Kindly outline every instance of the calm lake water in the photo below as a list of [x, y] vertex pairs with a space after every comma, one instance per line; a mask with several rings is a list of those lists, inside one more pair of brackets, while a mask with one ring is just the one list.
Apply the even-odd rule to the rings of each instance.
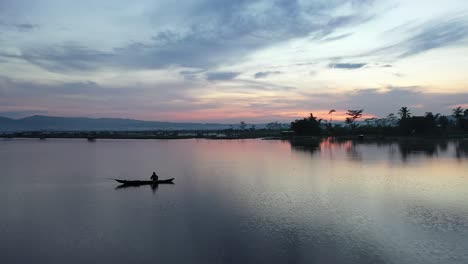
[[[304, 147], [284, 141], [246, 140], [100, 140], [91, 143], [83, 139], [71, 140], [0, 139], [0, 263], [426, 263], [468, 263], [468, 141], [387, 143], [339, 142], [326, 141]], [[115, 189], [119, 185], [109, 178], [136, 179], [149, 178], [154, 170], [162, 179], [175, 177], [175, 185], [161, 185], [156, 189], [146, 186]]]

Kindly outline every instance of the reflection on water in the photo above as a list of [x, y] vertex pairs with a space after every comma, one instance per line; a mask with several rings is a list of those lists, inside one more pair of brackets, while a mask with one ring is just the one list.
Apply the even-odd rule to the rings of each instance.
[[309, 152], [313, 154], [315, 152], [320, 150], [323, 139], [313, 138], [297, 138], [299, 139], [294, 139], [288, 142], [291, 144], [292, 148], [300, 151], [304, 151]]
[[[84, 140], [16, 140], [0, 141], [0, 263], [307, 263], [468, 263], [468, 209], [467, 205], [468, 163], [466, 141], [409, 142], [405, 141], [345, 141], [304, 139], [300, 141], [228, 140], [100, 140], [91, 143]], [[108, 178], [136, 180], [147, 179], [155, 169], [162, 178], [176, 178], [176, 184], [124, 188]]]
[[[293, 150], [302, 151], [306, 151], [311, 153], [322, 152], [324, 153], [336, 151], [336, 149], [344, 150], [349, 158], [356, 161], [362, 160], [364, 152], [368, 151], [365, 146], [376, 146], [380, 149], [388, 149], [388, 158], [391, 159], [395, 153], [395, 148], [398, 148], [399, 158], [402, 162], [406, 162], [412, 158], [417, 158], [423, 155], [427, 157], [442, 156], [450, 156], [458, 159], [468, 157], [468, 140], [453, 140], [415, 139], [389, 140], [339, 140], [331, 138], [323, 139], [313, 138], [305, 139], [291, 141], [290, 143]], [[386, 155], [382, 151], [379, 155]]]
[[[121, 184], [117, 186], [116, 185], [115, 190], [131, 189], [138, 188], [149, 190], [150, 190], [155, 194], [158, 189], [160, 185], [161, 184], [156, 184], [138, 185], [125, 184]], [[164, 183], [166, 184], [162, 184], [162, 186], [173, 186], [176, 184], [172, 183]], [[171, 188], [169, 187], [164, 187], [167, 188]]]
[[456, 145], [456, 157], [459, 158], [464, 158], [468, 157], [468, 140], [461, 140], [463, 141], [458, 141]]

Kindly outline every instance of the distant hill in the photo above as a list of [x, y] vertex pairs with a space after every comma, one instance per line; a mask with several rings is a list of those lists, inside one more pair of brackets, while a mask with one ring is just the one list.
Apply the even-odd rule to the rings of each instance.
[[[0, 131], [6, 132], [17, 131], [99, 131], [97, 130], [105, 131], [140, 130], [213, 130], [226, 129], [230, 127], [230, 124], [207, 123], [183, 123], [169, 122], [145, 121], [129, 119], [113, 118], [94, 118], [72, 117], [56, 117], [36, 115], [34, 116], [18, 119], [13, 119], [4, 117], [0, 117]], [[263, 125], [256, 125], [257, 129], [265, 126]], [[238, 127], [239, 125], [235, 123], [234, 127]]]

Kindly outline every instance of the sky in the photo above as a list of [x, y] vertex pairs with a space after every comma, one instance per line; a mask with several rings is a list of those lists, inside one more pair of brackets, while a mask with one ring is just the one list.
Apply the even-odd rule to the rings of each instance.
[[340, 119], [348, 109], [364, 109], [365, 116], [383, 117], [403, 106], [409, 107], [415, 116], [430, 111], [449, 115], [455, 106], [468, 107], [468, 0], [261, 0], [184, 0], [133, 1], [121, 0], [104, 1], [86, 0], [77, 1], [59, 0], [0, 0], [0, 116], [16, 118], [33, 115], [127, 118], [160, 121], [179, 121], [231, 123], [243, 121], [257, 123], [277, 121], [288, 122], [311, 114], [328, 119], [330, 110], [335, 108], [334, 119]]

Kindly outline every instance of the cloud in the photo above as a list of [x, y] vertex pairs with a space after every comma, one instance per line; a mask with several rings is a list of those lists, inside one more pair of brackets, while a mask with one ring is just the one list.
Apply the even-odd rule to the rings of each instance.
[[206, 79], [211, 81], [226, 80], [231, 80], [238, 76], [241, 73], [239, 72], [209, 72], [207, 73], [206, 74]]
[[398, 29], [401, 30], [405, 29], [404, 33], [412, 35], [411, 36], [399, 42], [364, 53], [353, 57], [383, 56], [385, 57], [404, 58], [416, 55], [435, 49], [464, 44], [468, 44], [468, 20], [465, 16], [448, 19], [435, 19], [419, 26], [406, 25]]
[[333, 64], [329, 64], [330, 69], [331, 68], [344, 69], [358, 69], [363, 67], [368, 64], [364, 63], [331, 63]]
[[23, 23], [21, 24], [16, 24], [15, 26], [18, 30], [23, 31], [30, 31], [35, 29], [38, 28], [38, 25], [36, 25], [28, 23]]
[[45, 111], [49, 114], [73, 116], [108, 117], [125, 117], [167, 120], [164, 114], [173, 112], [186, 113], [199, 110], [220, 109], [222, 103], [217, 100], [203, 100], [198, 98], [198, 87], [194, 87], [192, 83], [157, 83], [149, 85], [132, 85], [115, 87], [96, 83], [91, 81], [77, 82], [35, 83], [12, 79], [0, 76], [0, 112], [27, 111]]
[[254, 74], [254, 78], [256, 79], [269, 77], [267, 76], [271, 75], [275, 75], [283, 73], [280, 71], [266, 71], [264, 72], [258, 72]]
[[453, 105], [460, 105], [468, 103], [468, 92], [451, 93], [449, 92], [426, 92], [424, 87], [417, 86], [397, 87], [390, 86], [385, 88], [376, 88], [357, 90], [338, 94], [336, 93], [302, 93], [303, 98], [296, 101], [284, 101], [292, 108], [307, 109], [312, 105], [317, 109], [360, 109], [364, 108], [365, 112], [379, 116], [385, 116], [390, 112], [396, 113], [400, 107], [405, 106], [418, 109], [414, 109], [413, 114], [422, 115], [427, 111], [431, 111], [435, 113], [450, 114]]
[[200, 74], [206, 72], [205, 70], [182, 70], [184, 71], [180, 71], [179, 74], [184, 77], [185, 80], [189, 81], [193, 81], [198, 80]]
[[468, 36], [468, 20], [465, 18], [456, 18], [451, 20], [440, 23], [439, 21], [431, 23], [428, 25], [420, 32], [408, 39], [405, 44], [400, 42], [400, 45], [406, 46], [406, 51], [401, 54], [400, 57], [406, 57], [418, 54], [429, 50], [462, 43]]
[[[23, 32], [35, 30], [36, 29], [40, 27], [36, 24], [26, 23], [18, 23], [10, 22], [0, 21], [0, 27], [3, 27], [9, 29], [13, 29], [19, 31], [23, 31]], [[1, 10], [0, 13], [1, 15]]]
[[22, 59], [32, 64], [36, 65], [53, 72], [65, 72], [75, 70], [81, 71], [94, 69], [100, 66], [103, 66], [109, 63], [115, 55], [87, 48], [76, 43], [64, 43], [66, 44], [50, 46], [46, 48], [37, 47], [31, 49], [23, 50], [21, 54], [16, 54], [0, 53], [0, 57]]
[[[218, 84], [210, 87], [210, 83], [202, 80], [198, 87], [194, 87], [192, 82], [168, 83], [159, 83], [143, 86], [134, 85], [114, 87], [90, 81], [82, 82], [65, 82], [42, 84], [21, 81], [0, 77], [0, 112], [15, 112], [30, 111], [36, 113], [45, 112], [56, 115], [102, 117], [121, 117], [154, 120], [162, 120], [223, 121], [223, 116], [246, 121], [258, 122], [279, 120], [289, 122], [310, 112], [327, 114], [330, 109], [345, 111], [349, 109], [364, 109], [365, 113], [382, 117], [392, 112], [396, 113], [401, 106], [408, 106], [414, 115], [423, 115], [427, 110], [435, 113], [450, 114], [454, 105], [468, 105], [468, 92], [452, 93], [445, 92], [433, 93], [426, 92], [424, 87], [417, 86], [374, 88], [338, 93], [334, 92], [311, 92], [273, 84], [239, 79], [230, 80], [228, 85]], [[212, 97], [213, 92], [221, 96]]]
[[338, 40], [346, 38], [352, 35], [354, 33], [345, 33], [347, 34], [343, 34], [335, 36], [328, 37], [323, 39], [322, 41], [325, 42], [329, 42]]
[[[112, 67], [142, 69], [159, 69], [174, 66], [205, 69], [214, 68], [220, 65], [233, 63], [259, 49], [293, 39], [310, 36], [315, 39], [323, 39], [344, 27], [361, 23], [370, 19], [367, 11], [373, 0], [338, 0], [324, 3], [313, 1], [256, 1], [234, 0], [230, 1], [207, 0], [198, 2], [191, 2], [183, 12], [169, 8], [158, 8], [146, 12], [152, 15], [148, 19], [154, 23], [153, 37], [149, 36], [125, 45], [120, 45], [110, 50], [104, 51], [76, 42], [33, 47], [21, 46], [21, 55], [16, 57], [44, 68], [50, 71], [93, 70], [103, 67]], [[334, 11], [345, 6], [349, 11], [344, 15]], [[159, 4], [163, 7], [171, 5], [164, 1]], [[165, 17], [163, 21], [158, 20], [158, 17]]]

